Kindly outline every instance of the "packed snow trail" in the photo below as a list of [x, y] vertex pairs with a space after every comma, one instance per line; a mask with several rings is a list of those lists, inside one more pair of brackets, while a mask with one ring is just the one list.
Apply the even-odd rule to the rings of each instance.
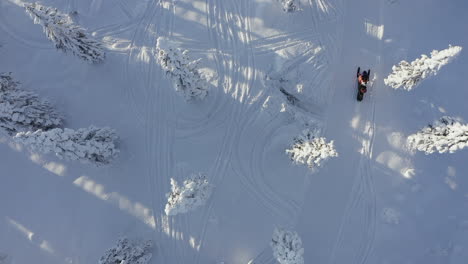
[[[334, 92], [334, 97], [326, 115], [327, 125], [324, 133], [327, 138], [335, 140], [336, 148], [340, 156], [329, 163], [327, 167], [316, 177], [312, 178], [311, 187], [303, 209], [303, 215], [299, 218], [298, 225], [305, 238], [317, 237], [322, 244], [313, 254], [323, 263], [350, 263], [361, 264], [366, 263], [372, 251], [376, 225], [376, 201], [371, 164], [375, 125], [375, 105], [378, 98], [378, 89], [382, 87], [381, 72], [381, 52], [383, 31], [382, 18], [383, 14], [380, 10], [384, 7], [382, 1], [363, 1], [346, 2], [346, 12], [343, 18], [344, 29], [342, 38], [341, 57], [336, 65], [335, 82], [332, 88]], [[361, 103], [356, 100], [357, 90], [356, 70], [359, 66], [364, 70], [371, 69], [371, 84]], [[327, 201], [325, 206], [322, 201]], [[316, 223], [311, 228], [311, 223]]]
[[[283, 13], [281, 1], [249, 0], [215, 0], [67, 1], [41, 0], [43, 4], [53, 6], [67, 13], [76, 11], [75, 18], [106, 46], [108, 57], [101, 65], [88, 66], [74, 57], [56, 51], [38, 25], [34, 25], [25, 12], [22, 0], [0, 1], [0, 71], [13, 73], [26, 88], [56, 103], [66, 117], [67, 126], [77, 128], [92, 125], [113, 127], [121, 136], [121, 155], [111, 167], [99, 169], [59, 160], [53, 155], [32, 154], [0, 135], [0, 159], [2, 164], [0, 196], [0, 263], [95, 263], [120, 236], [155, 240], [152, 263], [182, 264], [189, 263], [276, 263], [269, 244], [275, 227], [284, 227], [297, 232], [302, 238], [306, 263], [350, 264], [377, 263], [436, 263], [465, 264], [467, 257], [468, 211], [466, 207], [468, 152], [461, 151], [449, 156], [410, 154], [404, 148], [404, 137], [444, 114], [468, 117], [466, 106], [468, 69], [464, 52], [452, 64], [411, 93], [400, 93], [383, 85], [383, 75], [402, 59], [410, 60], [450, 44], [468, 47], [465, 12], [467, 4], [460, 1], [416, 0], [412, 1], [388, 0], [301, 0], [299, 12]], [[332, 159], [313, 176], [306, 167], [293, 165], [284, 152], [293, 138], [305, 128], [284, 109], [265, 106], [268, 97], [278, 95], [279, 105], [284, 97], [268, 76], [291, 84], [284, 89], [297, 98], [304, 113], [324, 125], [323, 135], [334, 142], [340, 157]], [[188, 103], [178, 96], [153, 56], [157, 37], [167, 37], [189, 51], [190, 57], [201, 61], [212, 87], [205, 101]], [[190, 213], [168, 217], [164, 213], [170, 177], [180, 181], [194, 172], [204, 172], [216, 189], [206, 205]], [[356, 70], [359, 65], [363, 70], [372, 69], [371, 85], [362, 102], [356, 102]], [[383, 38], [383, 12], [385, 16], [385, 42]]]

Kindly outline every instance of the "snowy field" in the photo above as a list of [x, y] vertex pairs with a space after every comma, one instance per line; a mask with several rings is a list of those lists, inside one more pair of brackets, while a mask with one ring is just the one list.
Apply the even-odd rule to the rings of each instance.
[[[104, 255], [122, 237], [147, 243], [139, 249], [140, 263], [187, 264], [298, 264], [302, 263], [367, 264], [468, 264], [468, 152], [465, 148], [468, 130], [454, 153], [426, 153], [409, 148], [407, 138], [445, 115], [465, 125], [468, 120], [468, 55], [465, 49], [440, 68], [423, 68], [432, 73], [415, 87], [394, 89], [384, 80], [401, 60], [413, 61], [436, 50], [441, 51], [452, 45], [468, 49], [468, 2], [461, 0], [356, 0], [137, 0], [40, 0], [37, 4], [55, 8], [94, 40], [96, 56], [79, 57], [80, 50], [65, 53], [59, 50], [27, 12], [24, 0], [0, 0], [0, 72], [10, 72], [20, 89], [34, 93], [35, 102], [60, 113], [45, 127], [43, 115], [33, 123], [5, 131], [5, 123], [16, 125], [21, 118], [10, 113], [5, 94], [17, 101], [16, 93], [0, 90], [0, 196], [0, 264], [46, 263], [86, 264], [104, 262]], [[296, 144], [309, 140], [330, 148], [320, 158], [305, 160]], [[370, 84], [362, 102], [356, 101], [356, 69], [360, 66], [362, 70], [371, 69]], [[281, 235], [287, 236], [296, 254], [291, 261], [281, 260]], [[194, 200], [179, 200], [181, 192]], [[90, 133], [84, 131], [91, 126], [97, 131]], [[40, 128], [48, 131], [27, 132]], [[101, 144], [98, 138], [110, 140]]]

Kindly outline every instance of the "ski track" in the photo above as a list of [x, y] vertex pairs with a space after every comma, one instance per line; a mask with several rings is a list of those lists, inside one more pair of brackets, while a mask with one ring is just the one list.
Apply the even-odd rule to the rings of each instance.
[[[163, 115], [166, 122], [164, 126], [165, 133], [159, 133], [153, 136], [158, 137], [158, 145], [164, 145], [165, 149], [160, 150], [158, 160], [165, 160], [165, 164], [159, 168], [159, 173], [152, 176], [156, 179], [166, 179], [165, 182], [156, 182], [159, 187], [158, 192], [154, 194], [163, 199], [158, 201], [160, 205], [165, 205], [165, 195], [168, 191], [166, 186], [169, 186], [169, 178], [174, 177], [175, 171], [174, 172], [175, 165], [174, 152], [171, 150], [175, 143], [176, 126], [174, 125], [178, 123], [178, 116], [173, 124], [168, 123], [170, 116], [174, 116], [175, 109], [174, 100], [177, 95], [174, 90], [164, 89], [161, 87], [157, 90], [162, 93], [157, 96], [159, 105], [167, 105], [166, 98], [170, 98], [170, 108], [159, 109], [158, 113]], [[159, 234], [166, 233], [165, 239], [171, 240], [166, 243], [173, 247], [168, 251], [172, 258], [176, 258], [171, 262], [180, 263], [185, 263], [184, 261], [188, 255], [188, 243], [182, 244], [176, 234], [181, 230], [190, 230], [189, 222], [189, 215], [183, 214], [176, 217], [168, 217], [161, 211], [160, 222], [167, 221], [167, 230], [163, 230]], [[158, 35], [165, 36], [172, 39], [174, 28], [174, 23], [176, 5], [174, 0], [166, 1], [166, 8], [163, 8], [164, 15], [162, 16], [165, 20], [164, 27], [157, 30]], [[189, 175], [180, 175], [185, 178]], [[169, 252], [177, 252], [177, 254], [172, 254]], [[166, 177], [159, 177], [163, 175]], [[162, 120], [158, 118], [157, 120]], [[158, 208], [153, 209], [157, 210]]]
[[[174, 90], [157, 87], [164, 77], [153, 56], [157, 37], [162, 36], [171, 37], [174, 26], [175, 3], [169, 1], [169, 10], [163, 6], [163, 0], [148, 2], [146, 10], [138, 23], [126, 2], [119, 0], [117, 4], [129, 21], [123, 25], [113, 24], [94, 29], [98, 35], [111, 36], [135, 29], [123, 70], [125, 78], [129, 81], [132, 76], [145, 76], [144, 83], [145, 89], [139, 91], [131, 84], [126, 91], [130, 108], [145, 131], [146, 176], [155, 226], [154, 241], [167, 241], [158, 245], [170, 245], [170, 249], [158, 250], [157, 258], [164, 263], [183, 263], [189, 254], [188, 247], [173, 237], [174, 231], [172, 227], [182, 230], [189, 230], [189, 218], [185, 215], [174, 217], [166, 217], [160, 207], [166, 203], [164, 194], [168, 192], [169, 179], [174, 173], [175, 163], [172, 148], [177, 133], [182, 138], [201, 135], [207, 131], [227, 123], [228, 125], [213, 166], [208, 175], [211, 182], [215, 185], [221, 185], [224, 177], [230, 169], [238, 176], [242, 184], [274, 217], [286, 222], [293, 222], [302, 205], [284, 198], [268, 184], [268, 176], [264, 170], [269, 140], [281, 126], [272, 118], [263, 129], [254, 136], [260, 139], [254, 143], [249, 154], [247, 167], [242, 164], [240, 142], [242, 137], [257, 120], [260, 106], [266, 96], [265, 93], [252, 104], [246, 105], [256, 78], [255, 57], [297, 45], [307, 41], [318, 42], [327, 49], [318, 55], [311, 55], [312, 49], [307, 50], [289, 62], [282, 75], [296, 68], [301, 64], [315, 60], [329, 62], [334, 61], [333, 52], [339, 49], [336, 36], [329, 33], [318, 35], [320, 25], [335, 23], [342, 11], [334, 6], [328, 6], [324, 0], [309, 1], [312, 11], [313, 29], [285, 33], [254, 40], [250, 34], [251, 2], [246, 0], [227, 2], [220, 0], [206, 0], [207, 24], [208, 35], [216, 50], [214, 60], [218, 77], [218, 90], [206, 115], [199, 118], [191, 118], [180, 115], [175, 123], [169, 124], [169, 115], [174, 112]], [[352, 198], [345, 211], [335, 251], [342, 246], [344, 240], [341, 232], [346, 219], [359, 208], [364, 209], [362, 225], [370, 227], [361, 239], [354, 263], [365, 263], [372, 249], [375, 229], [376, 207], [370, 161], [375, 127], [375, 100], [372, 101], [369, 119], [372, 125], [367, 132], [371, 139], [359, 164], [360, 177], [356, 177], [352, 190]], [[201, 215], [203, 225], [199, 233], [199, 245], [203, 245], [209, 223], [208, 219], [213, 210], [216, 194], [216, 188]], [[1, 21], [2, 29], [21, 43], [36, 49], [51, 49], [50, 45], [32, 42], [5, 29], [6, 21]], [[276, 263], [268, 246], [255, 259], [255, 263]], [[326, 84], [327, 66], [316, 70], [312, 79], [321, 86]], [[232, 109], [226, 118], [222, 118], [224, 108]], [[195, 263], [200, 263], [200, 251], [197, 250]], [[141, 56], [150, 55], [149, 62], [142, 61]], [[331, 11], [326, 16], [319, 10], [325, 8]], [[226, 11], [225, 4], [235, 11], [231, 13]], [[169, 252], [179, 252], [174, 255]]]
[[170, 36], [173, 29], [173, 13], [168, 14], [173, 8], [173, 4], [169, 2], [169, 11], [164, 7], [162, 2], [150, 1], [148, 4], [131, 40], [130, 48], [124, 70], [124, 74], [128, 83], [132, 84], [130, 77], [139, 76], [143, 77], [144, 89], [137, 90], [133, 84], [126, 88], [129, 105], [144, 131], [145, 144], [144, 148], [146, 161], [146, 177], [148, 184], [148, 191], [153, 218], [152, 224], [155, 229], [153, 236], [153, 241], [166, 241], [157, 245], [169, 247], [159, 251], [156, 257], [163, 263], [168, 263], [176, 256], [176, 263], [180, 263], [180, 255], [171, 255], [170, 252], [178, 252], [184, 255], [184, 249], [181, 244], [171, 237], [171, 229], [172, 219], [165, 216], [164, 212], [160, 206], [165, 204], [165, 195], [168, 191], [169, 179], [173, 175], [174, 161], [172, 149], [174, 141], [175, 127], [168, 124], [168, 116], [174, 112], [173, 89], [162, 88], [159, 84], [164, 82], [164, 74], [156, 62], [157, 58], [154, 55], [157, 38], [161, 36]]
[[110, 36], [109, 37], [124, 33], [128, 31], [135, 30], [136, 27], [140, 24], [141, 20], [140, 21], [136, 20], [131, 20], [124, 24], [111, 24], [94, 28], [90, 30], [95, 33], [97, 37], [101, 37], [102, 38], [106, 36]]
[[[125, 65], [124, 64], [123, 74], [130, 85], [126, 90], [130, 108], [135, 114], [137, 119], [143, 127], [144, 123], [144, 114], [143, 109], [140, 108], [139, 98], [137, 98], [138, 91], [135, 91], [134, 87], [129, 80], [130, 80], [129, 76], [140, 76], [137, 74], [130, 74], [128, 69], [132, 69], [130, 64], [134, 63], [136, 67], [139, 64], [144, 64], [138, 57], [141, 47], [138, 47], [135, 42], [136, 42], [143, 38], [143, 36], [147, 30], [151, 19], [154, 15], [156, 7], [156, 2], [150, 2], [152, 5], [149, 4], [143, 16], [138, 24], [130, 43], [129, 51]], [[143, 98], [147, 98], [145, 94]], [[141, 74], [145, 74], [142, 71]]]
[[[296, 214], [299, 210], [298, 206], [293, 202], [281, 197], [268, 183], [266, 174], [263, 170], [266, 150], [269, 141], [277, 130], [282, 127], [273, 122], [274, 118], [265, 125], [263, 130], [255, 135], [254, 137], [258, 139], [253, 145], [251, 149], [242, 151], [238, 146], [236, 153], [236, 163], [233, 167], [237, 176], [238, 176], [244, 189], [248, 190], [265, 209], [276, 219], [281, 219], [281, 222], [285, 223], [289, 222], [290, 216]], [[247, 170], [241, 161], [241, 156], [246, 154], [248, 152], [248, 166]], [[253, 118], [244, 128], [249, 128], [257, 120]], [[243, 135], [245, 131], [241, 131], [239, 138]]]
[[[357, 173], [354, 180], [346, 208], [343, 215], [337, 236], [337, 240], [333, 248], [330, 263], [341, 263], [338, 257], [340, 250], [350, 246], [349, 243], [344, 243], [347, 237], [344, 233], [346, 228], [353, 228], [353, 240], [357, 245], [354, 258], [351, 263], [365, 264], [372, 250], [375, 233], [376, 219], [376, 200], [370, 161], [372, 158], [372, 151], [375, 134], [375, 98], [369, 99], [373, 103], [360, 105], [359, 108], [370, 108], [359, 111], [369, 112], [365, 119], [370, 126], [366, 128], [363, 138], [363, 144], [362, 154], [360, 159]], [[361, 218], [356, 221], [357, 225], [345, 226], [355, 216]], [[356, 237], [357, 234], [362, 235], [362, 237]], [[355, 93], [353, 93], [353, 101], [355, 98]], [[355, 84], [353, 79], [353, 86]], [[368, 142], [364, 142], [366, 139]]]
[[262, 55], [275, 52], [286, 48], [295, 46], [304, 43], [304, 41], [315, 41], [319, 39], [319, 35], [317, 35], [315, 29], [307, 29], [307, 30], [291, 32], [279, 34], [262, 38], [257, 39], [252, 42], [252, 44], [254, 47], [254, 54], [258, 56], [258, 55]]
[[[151, 49], [150, 60], [151, 61], [149, 73], [150, 83], [155, 85], [148, 85], [151, 100], [146, 105], [147, 110], [150, 114], [147, 120], [147, 142], [154, 142], [154, 144], [147, 144], [150, 159], [147, 164], [151, 164], [147, 177], [152, 180], [151, 190], [149, 194], [152, 198], [152, 208], [157, 230], [155, 233], [155, 241], [166, 241], [160, 244], [170, 248], [160, 250], [161, 258], [158, 257], [162, 263], [181, 263], [181, 257], [185, 255], [186, 247], [173, 237], [184, 222], [184, 216], [177, 220], [173, 217], [167, 217], [161, 207], [166, 203], [165, 195], [169, 190], [169, 178], [173, 177], [175, 164], [174, 159], [173, 147], [174, 143], [175, 127], [170, 124], [170, 116], [174, 116], [174, 96], [177, 96], [172, 87], [168, 88], [158, 85], [166, 82], [173, 83], [169, 80], [165, 81], [163, 72], [156, 62], [157, 58], [154, 56], [157, 38], [160, 37], [171, 37], [173, 31], [175, 6], [173, 1], [166, 1], [162, 0], [157, 2], [157, 12], [154, 16], [157, 20], [152, 24], [154, 28], [149, 28], [146, 31], [150, 37], [150, 45]], [[160, 77], [155, 80], [151, 79], [155, 76]], [[171, 254], [171, 252], [179, 252], [179, 254]], [[183, 230], [187, 230], [185, 225]]]
[[120, 10], [122, 11], [129, 20], [132, 20], [134, 16], [133, 15], [131, 11], [129, 11], [129, 7], [127, 3], [122, 0], [118, 0], [117, 2]]
[[257, 264], [276, 264], [278, 263], [274, 257], [272, 253], [272, 251], [269, 245], [268, 245], [253, 259], [252, 263]]
[[[267, 132], [267, 135], [255, 135], [259, 140], [255, 142], [252, 151], [243, 152], [250, 153], [249, 172], [242, 170], [242, 163], [240, 147], [241, 144], [236, 144], [236, 150], [233, 169], [240, 179], [242, 184], [249, 189], [251, 193], [258, 198], [261, 204], [277, 216], [285, 218], [290, 213], [297, 211], [294, 203], [283, 198], [273, 190], [266, 180], [262, 165], [263, 165], [264, 155], [269, 140], [278, 127], [274, 128], [265, 127], [261, 132]], [[246, 130], [252, 126], [257, 120], [261, 105], [267, 95], [264, 92], [256, 101], [247, 108], [248, 112], [244, 114], [246, 124], [241, 125], [242, 129], [237, 135], [236, 142], [239, 142]], [[253, 14], [246, 14], [247, 21], [246, 26], [248, 49], [249, 54], [248, 58], [253, 60], [249, 65], [249, 69], [255, 69], [255, 44], [266, 43], [257, 41], [257, 43], [251, 41], [250, 28], [250, 23], [249, 19]], [[249, 87], [253, 87], [256, 77], [249, 79]], [[252, 12], [253, 8], [247, 4], [243, 9], [244, 10]], [[282, 34], [281, 39], [287, 38], [288, 34]], [[234, 168], [239, 168], [241, 172], [235, 170]], [[261, 158], [257, 162], [255, 158]], [[280, 45], [286, 46], [285, 42]], [[269, 126], [273, 122], [268, 122]], [[261, 146], [257, 147], [258, 143]]]
[[231, 103], [232, 99], [222, 90], [229, 85], [225, 76], [228, 76], [225, 71], [226, 65], [226, 61], [232, 61], [232, 56], [223, 52], [223, 49], [219, 40], [218, 37], [221, 31], [217, 21], [220, 19], [216, 17], [217, 7], [219, 6], [211, 4], [211, 2], [207, 0], [205, 3], [205, 11], [207, 15], [207, 23], [206, 27], [208, 32], [209, 43], [214, 43], [214, 51], [212, 52], [216, 71], [218, 74], [216, 87], [210, 87], [213, 88], [217, 88], [217, 91], [210, 90], [207, 98], [203, 99], [211, 103], [211, 106], [202, 117], [187, 117], [182, 114], [179, 117], [177, 125], [178, 134], [177, 138], [182, 139], [199, 136], [204, 134], [208, 131], [211, 131], [225, 124], [228, 120], [224, 118], [224, 112], [221, 110]]
[[[280, 34], [256, 40], [251, 43], [254, 45], [254, 55], [262, 55], [297, 45], [301, 44], [305, 41], [310, 41], [317, 44], [325, 49], [318, 54], [313, 53], [314, 47], [306, 50], [291, 60], [288, 61], [283, 69], [279, 74], [280, 76], [284, 75], [300, 66], [301, 64], [316, 61], [326, 65], [313, 66], [318, 68], [313, 73], [311, 79], [316, 87], [322, 87], [329, 84], [331, 80], [325, 77], [328, 71], [330, 62], [334, 60], [333, 54], [338, 48], [336, 43], [337, 39], [335, 35], [330, 33], [322, 34], [318, 34], [320, 25], [336, 23], [336, 18], [319, 20], [315, 19], [316, 15], [312, 13], [311, 17], [313, 21], [313, 28], [307, 30]], [[257, 201], [271, 213], [273, 217], [284, 223], [293, 224], [304, 204], [285, 199], [278, 193], [273, 190], [268, 182], [268, 176], [264, 171], [264, 161], [267, 155], [268, 142], [281, 126], [275, 125], [271, 119], [262, 131], [257, 133], [254, 138], [259, 138], [252, 147], [251, 151], [243, 152], [250, 154], [248, 172], [244, 167], [240, 161], [236, 167], [241, 171], [236, 171], [246, 189], [250, 191], [257, 199]], [[268, 245], [254, 260], [255, 263], [276, 263], [276, 261], [272, 256]], [[321, 99], [331, 98], [330, 92], [323, 94]], [[236, 155], [242, 155], [239, 147]], [[334, 9], [337, 15], [339, 9]], [[253, 117], [250, 122], [256, 122]], [[296, 38], [292, 40], [287, 40], [290, 38]], [[317, 120], [325, 119], [322, 117]], [[246, 128], [250, 127], [249, 123]]]
[[[376, 192], [375, 191], [372, 169], [373, 146], [375, 137], [375, 118], [376, 114], [375, 107], [377, 98], [377, 87], [374, 85], [382, 81], [378, 79], [371, 84], [371, 88], [366, 100], [356, 105], [356, 112], [365, 113], [363, 135], [361, 139], [362, 145], [362, 154], [359, 163], [357, 174], [354, 179], [354, 181], [348, 201], [341, 222], [337, 236], [337, 240], [332, 250], [330, 258], [330, 263], [340, 263], [338, 256], [339, 250], [350, 245], [345, 243], [344, 229], [348, 228], [344, 225], [354, 216], [361, 218], [356, 221], [357, 225], [347, 227], [353, 230], [354, 237], [352, 238], [357, 244], [353, 259], [351, 263], [362, 264], [367, 263], [373, 251], [376, 228], [377, 212]], [[375, 62], [375, 72], [382, 73], [382, 63], [379, 55]], [[382, 24], [383, 16], [383, 2], [379, 1], [380, 12], [379, 15], [380, 24]], [[353, 100], [355, 100], [356, 94], [355, 88], [349, 91], [352, 95]], [[382, 52], [382, 44], [380, 40], [378, 50], [380, 55]], [[357, 85], [354, 77], [351, 85]], [[362, 237], [355, 237], [358, 233]]]
[[[238, 47], [242, 46], [244, 52], [235, 52], [229, 56], [233, 59], [227, 61], [223, 60], [222, 66], [228, 68], [222, 71], [224, 77], [218, 76], [224, 80], [226, 75], [232, 78], [228, 82], [223, 81], [225, 92], [225, 96], [231, 95], [228, 105], [232, 110], [227, 119], [228, 123], [228, 127], [219, 150], [217, 157], [210, 173], [210, 180], [215, 186], [220, 185], [225, 175], [232, 167], [232, 163], [237, 162], [233, 158], [234, 150], [239, 143], [241, 130], [246, 124], [250, 118], [249, 110], [252, 109], [247, 104], [250, 95], [250, 87], [252, 87], [255, 80], [255, 61], [252, 53], [249, 16], [245, 12], [251, 8], [245, 8], [250, 4], [244, 0], [237, 2], [225, 2], [221, 0], [207, 1], [208, 11], [208, 24], [209, 35], [213, 38], [218, 50], [224, 53], [226, 52], [239, 50]], [[216, 195], [216, 188], [203, 213], [202, 220], [203, 225], [200, 231], [199, 240], [200, 245], [202, 246], [205, 238], [208, 225], [208, 219], [213, 209]], [[223, 4], [232, 4], [227, 7], [233, 9], [232, 13], [226, 12], [226, 8]], [[197, 254], [196, 263], [200, 263], [200, 254]], [[239, 32], [235, 32], [237, 27], [240, 28]], [[210, 25], [214, 25], [214, 33]], [[221, 41], [217, 36], [222, 36]]]

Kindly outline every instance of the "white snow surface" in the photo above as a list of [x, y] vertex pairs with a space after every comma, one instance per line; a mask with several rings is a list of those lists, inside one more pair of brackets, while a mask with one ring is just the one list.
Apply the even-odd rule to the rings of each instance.
[[[444, 115], [467, 121], [468, 54], [463, 51], [433, 76], [425, 79], [410, 93], [384, 85], [384, 78], [392, 74], [392, 66], [404, 60], [409, 62], [433, 50], [445, 49], [451, 44], [467, 48], [467, 1], [413, 0], [326, 0], [296, 1], [301, 11], [284, 13], [280, 0], [165, 0], [161, 1], [41, 0], [40, 5], [54, 8], [70, 17], [90, 37], [101, 44], [107, 58], [100, 64], [89, 63], [59, 51], [26, 12], [23, 0], [0, 0], [0, 72], [11, 72], [21, 89], [47, 99], [57, 112], [63, 114], [64, 126], [74, 130], [91, 126], [113, 128], [119, 135], [119, 156], [105, 167], [57, 158], [53, 153], [31, 152], [8, 135], [0, 135], [0, 261], [7, 263], [96, 264], [106, 251], [121, 236], [155, 242], [150, 263], [180, 264], [225, 263], [276, 263], [270, 244], [274, 228], [280, 226], [296, 232], [302, 241], [304, 263], [354, 264], [389, 263], [465, 264], [468, 257], [467, 163], [468, 151], [464, 148], [452, 153], [426, 153], [408, 149], [405, 139]], [[173, 80], [159, 64], [157, 53], [157, 38], [167, 39], [182, 51], [188, 50], [189, 61], [198, 61], [197, 71], [210, 89], [204, 100], [187, 100], [174, 91]], [[169, 216], [164, 212], [173, 177], [180, 185], [191, 172], [205, 172], [207, 181], [215, 187], [205, 204], [190, 212]], [[317, 136], [333, 142], [339, 156], [330, 159], [313, 174], [309, 168], [293, 164], [285, 151], [304, 129], [317, 130]], [[356, 69], [371, 69], [370, 84], [362, 102], [356, 102]]]
[[402, 87], [406, 90], [411, 90], [420, 84], [424, 79], [437, 74], [440, 69], [454, 59], [461, 51], [463, 47], [457, 46], [449, 46], [449, 48], [440, 51], [434, 50], [431, 52], [430, 57], [424, 54], [419, 58], [409, 63], [404, 60], [392, 67], [392, 72], [388, 77], [384, 79], [385, 84], [396, 89]]
[[166, 194], [168, 201], [165, 207], [165, 211], [166, 215], [176, 215], [182, 213], [186, 213], [192, 211], [205, 204], [211, 195], [213, 186], [209, 183], [204, 175], [199, 173], [200, 174], [192, 174], [189, 178], [184, 180], [180, 187], [175, 179], [171, 178], [171, 193]]

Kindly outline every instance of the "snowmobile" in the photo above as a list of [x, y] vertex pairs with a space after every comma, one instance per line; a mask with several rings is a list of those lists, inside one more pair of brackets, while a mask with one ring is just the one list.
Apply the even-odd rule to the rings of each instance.
[[362, 101], [363, 99], [364, 93], [368, 92], [367, 91], [367, 84], [369, 80], [370, 74], [370, 69], [367, 71], [363, 71], [361, 75], [360, 71], [360, 67], [358, 67], [357, 72], [357, 79], [358, 83], [357, 88], [358, 88], [357, 99], [358, 101]]

